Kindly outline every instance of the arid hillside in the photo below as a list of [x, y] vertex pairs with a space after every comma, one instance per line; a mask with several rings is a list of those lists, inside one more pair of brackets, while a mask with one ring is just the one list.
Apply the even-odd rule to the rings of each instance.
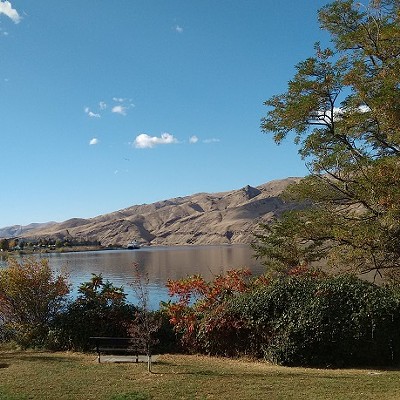
[[19, 237], [36, 238], [42, 237], [63, 238], [79, 238], [100, 241], [102, 245], [125, 245], [133, 239], [143, 244], [160, 245], [217, 244], [249, 243], [254, 239], [253, 234], [258, 228], [259, 222], [267, 222], [293, 206], [282, 201], [279, 196], [290, 183], [296, 182], [301, 178], [288, 178], [283, 180], [277, 180], [255, 187], [247, 186], [237, 190], [218, 193], [202, 193], [161, 201], [151, 204], [136, 205], [131, 207], [89, 219], [81, 219], [75, 218], [59, 223], [52, 223], [40, 225], [30, 225], [28, 230], [21, 227], [11, 227], [0, 229], [0, 237], [7, 232], [15, 232]]

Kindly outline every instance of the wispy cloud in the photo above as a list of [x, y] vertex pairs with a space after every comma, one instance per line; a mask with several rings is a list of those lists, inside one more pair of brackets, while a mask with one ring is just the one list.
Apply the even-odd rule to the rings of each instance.
[[113, 101], [117, 103], [118, 103], [111, 108], [111, 112], [125, 116], [127, 115], [127, 113], [128, 109], [133, 108], [136, 106], [133, 104], [131, 99], [122, 98], [118, 97], [113, 97]]
[[12, 8], [12, 6], [11, 2], [7, 1], [0, 1], [0, 14], [4, 14], [5, 15], [9, 18], [16, 24], [20, 22], [22, 18], [19, 14], [16, 9]]
[[152, 148], [158, 145], [178, 143], [178, 141], [172, 134], [165, 132], [159, 137], [152, 137], [147, 134], [144, 133], [137, 136], [133, 144], [137, 148]]
[[91, 118], [99, 118], [102, 116], [98, 113], [95, 113], [90, 110], [89, 107], [85, 107], [85, 109], [84, 110], [87, 115]]
[[216, 143], [220, 142], [220, 139], [216, 138], [209, 138], [211, 139], [207, 139], [203, 140], [203, 143], [207, 144]]
[[113, 97], [111, 104], [106, 103], [108, 102], [102, 100], [98, 102], [96, 106], [94, 107], [95, 111], [91, 108], [87, 107], [88, 106], [84, 107], [84, 111], [88, 117], [93, 118], [101, 118], [108, 109], [112, 113], [121, 115], [126, 116], [129, 109], [133, 108], [136, 106], [132, 103], [132, 99], [117, 97]]
[[189, 138], [189, 143], [193, 144], [197, 143], [199, 139], [198, 138], [198, 137], [194, 135]]
[[89, 143], [89, 145], [97, 145], [99, 142], [98, 138], [92, 138]]
[[94, 118], [99, 118], [101, 117], [100, 114], [91, 112], [90, 110], [88, 113], [88, 115], [89, 117]]

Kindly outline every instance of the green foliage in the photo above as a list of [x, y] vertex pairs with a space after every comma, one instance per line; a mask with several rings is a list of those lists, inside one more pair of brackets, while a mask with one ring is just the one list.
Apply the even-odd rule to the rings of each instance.
[[152, 344], [152, 353], [155, 354], [178, 353], [182, 351], [178, 337], [175, 333], [172, 325], [167, 314], [162, 310], [150, 312], [155, 315], [154, 316], [157, 322], [157, 329], [153, 336], [154, 340]]
[[0, 251], [8, 251], [10, 247], [9, 244], [9, 240], [5, 238], [4, 238], [0, 240]]
[[297, 64], [297, 72], [288, 85], [287, 91], [266, 101], [268, 112], [262, 123], [263, 132], [272, 133], [277, 144], [293, 132], [300, 151], [312, 175], [288, 190], [291, 200], [313, 204], [309, 210], [301, 210], [283, 217], [276, 227], [266, 229], [258, 238], [257, 253], [273, 266], [277, 262], [280, 267], [288, 268], [297, 262], [308, 262], [327, 257], [331, 264], [359, 271], [373, 270], [382, 271], [400, 266], [400, 191], [399, 187], [400, 167], [400, 34], [400, 5], [398, 1], [370, 1], [364, 4], [351, 0], [336, 0], [322, 8], [319, 13], [320, 26], [329, 32], [333, 41], [333, 49], [323, 49], [318, 42], [315, 47], [315, 56]]
[[89, 350], [92, 346], [88, 338], [95, 336], [126, 337], [128, 325], [132, 322], [136, 312], [136, 308], [126, 302], [126, 295], [122, 287], [115, 287], [110, 281], [104, 281], [102, 276], [93, 274], [92, 279], [82, 284], [79, 289], [79, 294], [75, 301], [71, 302], [63, 313], [60, 313], [54, 325], [52, 344], [53, 348], [59, 348], [79, 350]]
[[385, 287], [380, 287], [351, 276], [327, 277], [317, 278], [308, 275], [302, 276], [281, 277], [275, 280], [269, 285], [234, 299], [228, 307], [239, 318], [246, 321], [252, 333], [250, 346], [270, 361], [286, 365], [333, 366], [397, 365], [400, 360], [400, 341], [398, 333], [400, 327], [399, 298], [395, 290]]
[[[183, 337], [182, 344], [184, 351], [227, 356], [248, 355], [284, 365], [323, 366], [357, 366], [398, 365], [400, 361], [400, 293], [398, 287], [381, 287], [350, 275], [331, 277], [304, 267], [289, 270], [288, 274], [275, 277], [260, 277], [254, 280], [246, 279], [237, 272], [224, 277], [218, 276], [213, 282], [206, 282], [197, 276], [169, 283], [170, 290], [180, 296], [181, 302], [167, 304], [167, 311], [178, 333]], [[200, 291], [204, 293], [193, 302], [190, 298], [193, 293]], [[241, 290], [231, 290], [229, 295], [220, 296], [228, 287], [235, 287]]]
[[63, 307], [66, 301], [66, 297], [69, 291], [69, 287], [65, 276], [61, 275], [55, 276], [46, 260], [26, 259], [20, 262], [13, 258], [8, 258], [8, 268], [0, 270], [0, 331], [3, 339], [13, 339], [20, 345], [25, 347], [34, 346], [43, 346], [46, 342], [50, 327], [57, 315]]
[[261, 227], [264, 233], [256, 235], [257, 242], [252, 244], [257, 257], [263, 260], [263, 264], [272, 270], [285, 273], [301, 265], [308, 265], [325, 257], [327, 253], [323, 246], [324, 242], [323, 237], [315, 235], [315, 232], [322, 232], [318, 229], [321, 221], [322, 220], [318, 219], [319, 225], [316, 227], [316, 209], [300, 210], [286, 212], [278, 223], [268, 224], [262, 224]]

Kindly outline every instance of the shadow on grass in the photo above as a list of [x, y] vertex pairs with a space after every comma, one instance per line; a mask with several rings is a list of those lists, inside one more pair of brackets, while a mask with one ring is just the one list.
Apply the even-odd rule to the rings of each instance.
[[[201, 369], [201, 367], [194, 369], [192, 365], [171, 363], [169, 362], [157, 362], [157, 366], [170, 368], [169, 369], [168, 371], [154, 371], [154, 368], [151, 373], [154, 375], [185, 375], [198, 376], [221, 377], [226, 377], [233, 376], [241, 377], [244, 375], [248, 375], [254, 377], [265, 377], [267, 374], [257, 373], [229, 372], [223, 372], [214, 370], [206, 369]], [[171, 367], [175, 367], [180, 369], [180, 371], [171, 371], [170, 369]]]
[[[239, 372], [223, 371], [224, 372], [209, 369], [193, 368], [193, 365], [181, 364], [159, 361], [156, 366], [163, 366], [168, 368], [175, 367], [180, 369], [180, 371], [153, 371], [150, 373], [157, 375], [179, 375], [204, 376], [227, 377], [241, 377], [245, 376], [257, 378], [271, 376], [278, 378], [288, 377], [295, 378], [307, 376], [308, 378], [323, 379], [337, 379], [339, 375], [330, 375], [330, 373], [334, 373], [343, 372], [341, 379], [353, 379], [352, 375], [348, 375], [348, 371], [354, 370], [355, 374], [374, 376], [378, 377], [385, 373], [396, 372], [400, 371], [399, 367], [375, 367], [333, 368], [292, 367], [283, 367], [275, 366], [278, 368], [282, 368], [282, 370], [274, 370], [262, 372], [238, 371]], [[296, 371], [301, 368], [305, 371]]]
[[51, 353], [45, 354], [47, 353], [33, 353], [21, 351], [16, 351], [14, 352], [0, 353], [0, 368], [5, 368], [1, 365], [5, 365], [9, 366], [11, 362], [19, 361], [38, 362], [44, 362], [53, 364], [58, 363], [74, 362], [74, 360], [65, 356], [58, 356]]
[[[182, 364], [174, 362], [159, 360], [153, 364], [153, 369], [152, 374], [157, 375], [181, 375], [219, 377], [237, 376], [241, 377], [245, 375], [250, 377], [265, 377], [271, 375], [277, 377], [286, 376], [295, 377], [307, 375], [309, 377], [322, 378], [329, 379], [329, 373], [333, 371], [346, 373], [350, 370], [354, 370], [356, 373], [365, 374], [372, 376], [378, 376], [387, 373], [400, 371], [400, 366], [393, 366], [385, 367], [381, 366], [337, 368], [327, 367], [314, 368], [310, 367], [298, 367], [305, 369], [302, 372], [296, 371], [297, 367], [281, 367], [277, 366], [277, 368], [285, 368], [281, 370], [275, 370], [260, 372], [239, 371], [235, 372], [227, 370], [228, 371], [211, 370], [208, 365], [204, 370], [201, 365], [186, 364]], [[20, 351], [10, 351], [0, 352], [0, 370], [3, 368], [9, 368], [13, 363], [24, 362], [40, 362], [52, 365], [57, 365], [71, 363], [76, 363], [77, 359], [68, 355], [60, 355], [55, 353]], [[170, 369], [176, 367], [176, 372]], [[162, 369], [162, 371], [157, 371], [157, 369]]]

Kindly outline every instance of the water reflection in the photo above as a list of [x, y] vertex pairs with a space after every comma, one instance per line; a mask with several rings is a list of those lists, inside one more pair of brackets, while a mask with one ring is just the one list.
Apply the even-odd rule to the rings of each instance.
[[197, 246], [155, 247], [142, 248], [138, 250], [103, 251], [76, 253], [53, 253], [40, 255], [40, 257], [48, 258], [51, 266], [56, 271], [68, 272], [73, 289], [71, 295], [76, 296], [79, 284], [89, 280], [93, 273], [102, 275], [117, 286], [123, 286], [128, 294], [128, 300], [135, 303], [135, 296], [129, 285], [133, 278], [134, 263], [138, 264], [140, 270], [149, 277], [149, 289], [152, 308], [157, 308], [161, 300], [168, 300], [168, 294], [165, 285], [168, 279], [178, 279], [189, 275], [200, 274], [209, 279], [218, 274], [224, 273], [230, 269], [247, 267], [256, 275], [262, 273], [263, 269], [258, 261], [253, 258], [253, 251], [248, 245], [235, 245], [231, 246]]

